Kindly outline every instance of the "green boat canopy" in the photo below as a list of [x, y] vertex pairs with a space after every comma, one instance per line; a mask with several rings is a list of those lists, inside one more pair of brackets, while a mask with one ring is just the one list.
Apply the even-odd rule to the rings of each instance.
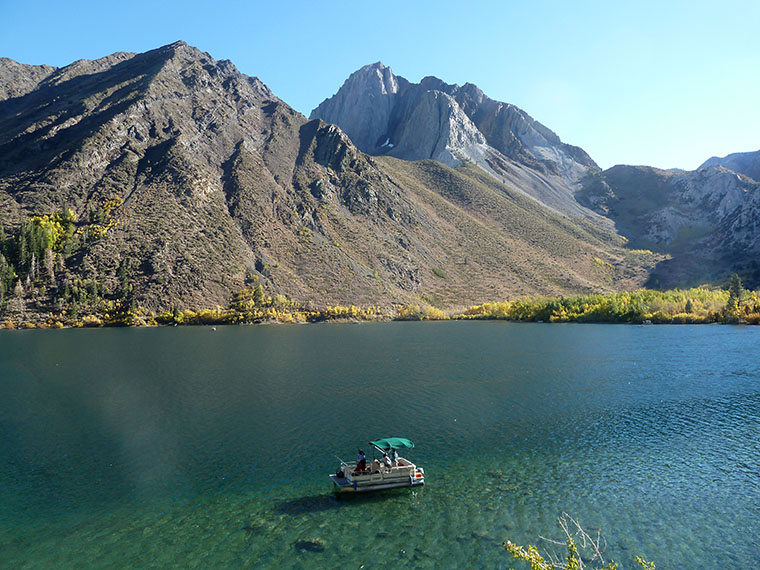
[[405, 449], [410, 448], [414, 448], [414, 444], [408, 439], [396, 437], [392, 437], [388, 438], [385, 438], [370, 442], [370, 444], [381, 450], [385, 451]]

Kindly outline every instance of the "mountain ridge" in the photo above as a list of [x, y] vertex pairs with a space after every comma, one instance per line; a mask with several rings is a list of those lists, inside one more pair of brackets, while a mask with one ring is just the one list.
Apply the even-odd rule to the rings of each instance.
[[390, 68], [379, 62], [361, 68], [350, 75], [338, 91], [311, 112], [310, 118], [320, 118], [339, 125], [363, 151], [373, 155], [387, 155], [408, 160], [433, 159], [453, 167], [465, 160], [476, 164], [498, 180], [521, 190], [528, 196], [564, 215], [588, 219], [602, 227], [609, 227], [607, 221], [580, 205], [573, 196], [587, 170], [595, 170], [599, 168], [583, 149], [563, 143], [555, 133], [515, 106], [490, 99], [474, 84], [468, 83], [461, 87], [428, 75], [416, 84], [394, 74]]
[[572, 223], [465, 162], [453, 169], [430, 161], [413, 163], [363, 154], [339, 127], [305, 117], [280, 100], [259, 79], [241, 74], [230, 61], [218, 60], [180, 41], [140, 54], [119, 53], [42, 72], [30, 70], [21, 95], [0, 100], [0, 252], [17, 274], [0, 286], [0, 312], [17, 318], [131, 306], [157, 312], [175, 307], [225, 306], [238, 290], [260, 283], [271, 294], [284, 294], [298, 302], [318, 304], [355, 303], [371, 304], [424, 303], [453, 307], [516, 295], [608, 291], [640, 285], [658, 257], [630, 255], [614, 233]]
[[712, 157], [703, 163], [698, 169], [707, 168], [711, 166], [722, 166], [728, 169], [744, 175], [757, 181], [760, 181], [760, 150], [757, 151], [732, 153], [724, 157]]
[[[617, 165], [603, 172], [583, 149], [563, 143], [555, 133], [515, 106], [488, 98], [475, 84], [454, 85], [429, 75], [414, 85], [381, 63], [367, 65], [350, 75], [337, 92], [310, 113], [342, 126], [350, 136], [357, 136], [364, 152], [413, 160], [427, 157], [452, 166], [470, 160], [493, 177], [523, 191], [527, 196], [573, 220], [584, 220], [605, 231], [615, 232], [629, 239], [632, 247], [650, 249], [673, 258], [655, 268], [648, 282], [650, 286], [692, 285], [723, 280], [731, 273], [739, 270], [751, 284], [760, 284], [760, 270], [751, 258], [758, 253], [754, 234], [760, 214], [755, 204], [758, 198], [757, 181], [760, 177], [760, 151], [711, 158], [695, 171], [664, 170], [646, 166]], [[447, 101], [447, 116], [457, 117], [459, 121], [435, 121], [442, 113], [428, 102], [439, 97]], [[428, 139], [431, 134], [445, 144], [431, 149]], [[372, 121], [357, 119], [372, 116]]]

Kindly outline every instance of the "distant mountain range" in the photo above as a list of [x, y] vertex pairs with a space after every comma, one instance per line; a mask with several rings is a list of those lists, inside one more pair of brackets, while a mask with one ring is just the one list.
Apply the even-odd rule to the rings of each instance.
[[[125, 302], [154, 311], [227, 304], [236, 291], [253, 284], [312, 305], [424, 303], [447, 308], [523, 295], [563, 295], [635, 288], [655, 281], [676, 284], [720, 280], [737, 268], [751, 280], [757, 277], [751, 256], [757, 253], [757, 156], [732, 158], [690, 174], [620, 166], [603, 172], [582, 149], [563, 143], [556, 134], [514, 106], [489, 99], [475, 85], [455, 86], [430, 77], [411, 84], [380, 63], [361, 68], [307, 119], [276, 97], [264, 83], [180, 41], [142, 54], [118, 53], [93, 61], [80, 60], [62, 68], [26, 65], [0, 58], [0, 317], [33, 318], [60, 311], [84, 311]], [[699, 251], [710, 265], [684, 263]]]
[[759, 210], [760, 151], [711, 158], [694, 172], [669, 171], [637, 166], [616, 166], [603, 172], [582, 149], [563, 143], [557, 135], [515, 106], [490, 99], [473, 84], [449, 85], [434, 77], [426, 77], [418, 84], [410, 83], [379, 62], [354, 72], [334, 96], [321, 103], [310, 115], [339, 125], [364, 152], [375, 155], [392, 155], [406, 160], [433, 159], [453, 167], [465, 161], [476, 165], [494, 177], [571, 219], [584, 219], [604, 229], [611, 220], [617, 232], [630, 241], [631, 247], [650, 249], [673, 258], [655, 267], [647, 284], [655, 286], [678, 286], [720, 281], [736, 270], [752, 285], [760, 284], [760, 272], [755, 260], [760, 251]]

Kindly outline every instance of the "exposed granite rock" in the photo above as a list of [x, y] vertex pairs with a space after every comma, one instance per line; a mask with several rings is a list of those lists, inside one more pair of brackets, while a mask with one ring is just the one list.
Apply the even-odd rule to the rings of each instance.
[[376, 63], [362, 68], [350, 76], [336, 94], [319, 105], [309, 116], [339, 125], [364, 152], [376, 155], [388, 155], [407, 160], [433, 159], [453, 167], [464, 161], [473, 162], [498, 180], [506, 183], [559, 213], [589, 220], [602, 228], [609, 228], [608, 222], [580, 205], [573, 197], [587, 171], [599, 168], [582, 149], [563, 143], [557, 135], [515, 106], [492, 100], [473, 84], [461, 86], [448, 84], [435, 77], [425, 77], [417, 85], [393, 74], [389, 67]]
[[734, 153], [721, 158], [717, 157], [713, 157], [709, 159], [699, 167], [701, 169], [713, 166], [722, 166], [728, 169], [749, 177], [760, 182], [760, 149], [759, 151], [749, 152]]
[[760, 183], [721, 166], [711, 166], [694, 171], [662, 170], [650, 167], [619, 165], [600, 173], [588, 176], [578, 196], [580, 201], [613, 219], [619, 232], [630, 239], [631, 246], [650, 249], [672, 255], [674, 259], [654, 273], [653, 280], [659, 285], [684, 285], [718, 280], [735, 271], [742, 271], [744, 279], [752, 286], [760, 281], [760, 272], [753, 261], [760, 253], [760, 246], [756, 231], [760, 217]]
[[[378, 140], [386, 133], [399, 90], [399, 82], [403, 84], [408, 83], [402, 78], [396, 78], [391, 69], [379, 62], [363, 67], [355, 72], [346, 80], [341, 88], [341, 97], [335, 96], [326, 100], [310, 115], [310, 119], [321, 118], [328, 122], [340, 125], [358, 148], [365, 152], [371, 152], [384, 143]], [[366, 101], [371, 101], [372, 109], [369, 113]]]
[[456, 166], [462, 161], [482, 154], [485, 146], [485, 139], [455, 101], [447, 94], [433, 90], [417, 92], [413, 103], [402, 106], [394, 128], [386, 138], [397, 142], [388, 144], [384, 154], [408, 160], [432, 159], [452, 167]]

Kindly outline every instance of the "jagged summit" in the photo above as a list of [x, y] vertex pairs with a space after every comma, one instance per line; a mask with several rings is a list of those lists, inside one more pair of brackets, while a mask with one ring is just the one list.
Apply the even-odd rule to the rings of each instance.
[[354, 73], [365, 72], [378, 71], [382, 73], [386, 70], [391, 71], [389, 66], [384, 65], [382, 61], [378, 61], [373, 63], [365, 65]]
[[700, 169], [709, 167], [719, 165], [734, 171], [745, 175], [757, 181], [760, 181], [760, 150], [757, 151], [733, 153], [723, 157], [712, 157], [706, 161], [699, 167]]
[[[391, 112], [395, 104], [395, 97], [399, 90], [399, 82], [391, 69], [380, 62], [376, 62], [363, 67], [353, 73], [334, 96], [326, 100], [310, 114], [310, 119], [321, 118], [331, 123], [338, 124], [361, 150], [370, 153], [379, 145], [377, 138], [386, 131]], [[365, 101], [372, 101], [372, 112], [367, 112]]]
[[379, 62], [363, 67], [350, 75], [336, 94], [319, 105], [310, 115], [339, 125], [364, 152], [376, 155], [387, 155], [408, 160], [431, 158], [453, 167], [464, 161], [473, 162], [499, 180], [511, 184], [543, 204], [561, 212], [594, 219], [601, 224], [605, 224], [573, 199], [573, 195], [580, 181], [590, 169], [599, 168], [582, 149], [563, 143], [555, 133], [513, 105], [489, 99], [475, 84], [449, 84], [434, 76], [427, 76], [416, 84], [394, 74], [390, 68]]

